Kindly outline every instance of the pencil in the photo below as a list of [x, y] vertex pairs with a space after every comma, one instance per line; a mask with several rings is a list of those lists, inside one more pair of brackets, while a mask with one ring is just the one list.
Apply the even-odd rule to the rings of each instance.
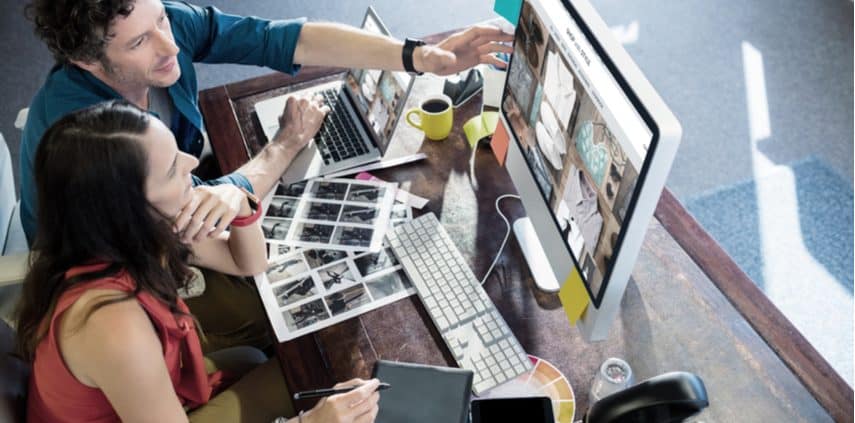
[[[330, 388], [306, 391], [295, 393], [293, 396], [294, 400], [316, 398], [334, 395], [349, 392], [362, 386], [363, 385], [355, 385], [355, 386], [336, 388]], [[378, 387], [377, 391], [383, 390], [391, 388], [391, 385], [387, 383], [381, 382]]]

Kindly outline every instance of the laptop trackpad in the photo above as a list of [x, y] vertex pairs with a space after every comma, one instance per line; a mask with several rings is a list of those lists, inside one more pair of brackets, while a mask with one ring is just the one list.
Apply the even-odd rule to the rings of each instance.
[[283, 184], [289, 184], [318, 176], [322, 173], [321, 171], [324, 164], [320, 155], [317, 151], [316, 144], [312, 141], [296, 156], [280, 179]]

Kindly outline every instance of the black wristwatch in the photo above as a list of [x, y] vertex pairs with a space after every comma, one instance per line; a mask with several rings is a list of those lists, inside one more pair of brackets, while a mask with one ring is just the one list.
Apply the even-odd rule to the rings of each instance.
[[418, 71], [414, 68], [413, 61], [413, 55], [416, 47], [427, 45], [423, 40], [416, 39], [406, 38], [404, 44], [402, 52], [402, 60], [404, 69], [408, 72], [413, 73], [417, 75], [421, 75], [424, 73]]

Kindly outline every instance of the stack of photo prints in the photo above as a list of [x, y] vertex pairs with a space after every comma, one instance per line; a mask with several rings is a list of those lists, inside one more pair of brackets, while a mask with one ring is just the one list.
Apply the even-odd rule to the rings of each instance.
[[269, 243], [286, 245], [293, 247], [332, 249], [347, 251], [380, 251], [397, 189], [396, 183], [340, 179], [320, 180], [315, 179], [278, 189], [271, 202], [262, 223], [264, 234]]
[[268, 271], [255, 277], [255, 281], [278, 341], [283, 342], [332, 325], [414, 294], [415, 290], [391, 251], [383, 240], [387, 228], [412, 219], [412, 211], [408, 205], [394, 202], [396, 183], [334, 179], [330, 180], [313, 180], [278, 188], [269, 206], [262, 225], [270, 250]]

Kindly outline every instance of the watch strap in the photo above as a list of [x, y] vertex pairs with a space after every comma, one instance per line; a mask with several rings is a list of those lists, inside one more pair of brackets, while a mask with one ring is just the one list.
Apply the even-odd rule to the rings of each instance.
[[262, 208], [258, 207], [251, 215], [243, 217], [238, 217], [232, 220], [230, 225], [233, 227], [243, 227], [251, 225], [258, 221], [262, 214]]
[[250, 209], [254, 212], [251, 215], [242, 217], [237, 217], [231, 222], [231, 226], [236, 227], [241, 227], [248, 226], [256, 222], [261, 216], [262, 212], [262, 208], [258, 197], [242, 187], [238, 187], [245, 195]]
[[404, 69], [408, 72], [413, 73], [418, 75], [422, 75], [423, 73], [416, 70], [413, 63], [413, 57], [415, 48], [417, 47], [427, 45], [423, 40], [407, 38], [406, 37], [402, 51], [402, 61]]

